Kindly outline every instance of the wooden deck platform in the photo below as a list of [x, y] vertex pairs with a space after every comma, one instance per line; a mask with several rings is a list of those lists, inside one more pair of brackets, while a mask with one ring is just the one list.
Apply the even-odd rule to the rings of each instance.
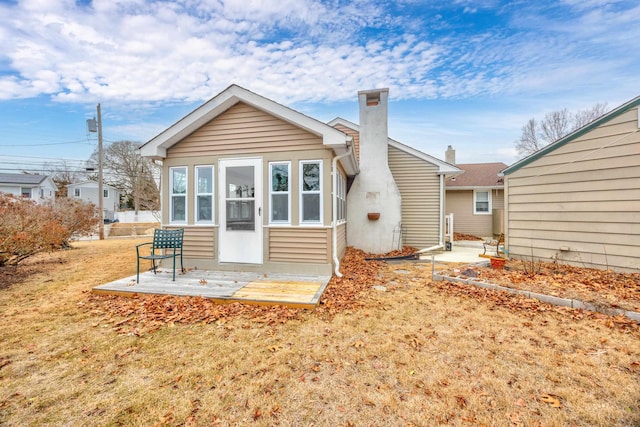
[[199, 296], [212, 299], [222, 303], [240, 302], [249, 304], [266, 305], [283, 305], [291, 307], [312, 309], [316, 307], [330, 279], [330, 276], [311, 276], [276, 274], [266, 275], [261, 273], [229, 272], [197, 270], [191, 270], [176, 276], [176, 282], [172, 281], [172, 270], [160, 269], [155, 276], [151, 271], [140, 274], [140, 282], [136, 284], [135, 275], [92, 288], [94, 293], [128, 296], [144, 294], [188, 296]]

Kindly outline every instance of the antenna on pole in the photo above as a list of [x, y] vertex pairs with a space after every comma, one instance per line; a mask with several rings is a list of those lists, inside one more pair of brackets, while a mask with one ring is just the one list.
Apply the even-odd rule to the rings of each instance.
[[103, 149], [102, 132], [101, 109], [100, 103], [97, 106], [97, 122], [95, 118], [91, 119], [87, 119], [87, 127], [88, 131], [94, 133], [97, 131], [98, 135], [98, 207], [100, 219], [99, 228], [99, 239], [104, 241], [104, 201], [103, 178]]

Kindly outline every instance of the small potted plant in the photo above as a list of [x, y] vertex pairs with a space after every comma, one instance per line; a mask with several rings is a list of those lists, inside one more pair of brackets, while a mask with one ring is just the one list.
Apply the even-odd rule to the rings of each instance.
[[491, 267], [494, 269], [504, 269], [505, 264], [506, 262], [506, 258], [498, 256], [492, 256], [490, 259]]

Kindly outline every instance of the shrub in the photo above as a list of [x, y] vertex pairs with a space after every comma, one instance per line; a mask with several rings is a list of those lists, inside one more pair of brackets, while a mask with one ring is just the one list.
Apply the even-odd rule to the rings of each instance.
[[74, 233], [83, 234], [90, 233], [98, 223], [99, 219], [92, 205], [77, 200], [61, 199], [54, 204], [39, 205], [30, 200], [0, 193], [0, 266], [17, 265], [26, 258], [43, 251], [52, 251], [67, 246]]

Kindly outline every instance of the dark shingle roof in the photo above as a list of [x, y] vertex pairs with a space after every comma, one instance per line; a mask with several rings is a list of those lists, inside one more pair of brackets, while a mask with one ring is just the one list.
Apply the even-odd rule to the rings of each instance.
[[0, 173], [0, 183], [3, 184], [29, 185], [37, 185], [44, 181], [48, 177], [44, 175], [24, 174], [20, 174]]
[[508, 166], [500, 161], [495, 163], [460, 164], [456, 164], [456, 166], [464, 171], [464, 173], [455, 177], [455, 181], [449, 179], [446, 183], [446, 188], [471, 187], [501, 187], [504, 185], [502, 177], [497, 175]]

